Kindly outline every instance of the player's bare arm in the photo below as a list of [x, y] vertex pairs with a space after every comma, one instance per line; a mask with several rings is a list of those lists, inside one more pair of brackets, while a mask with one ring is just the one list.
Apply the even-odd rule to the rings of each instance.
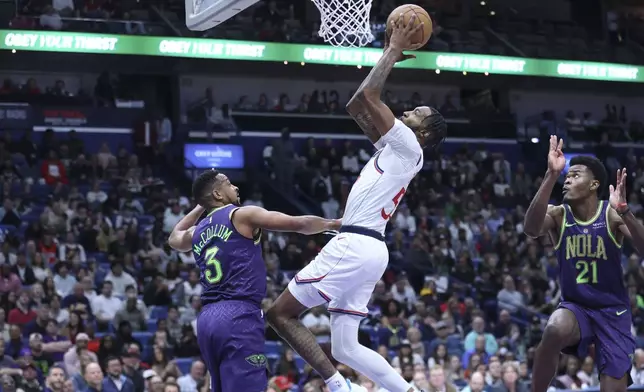
[[271, 231], [295, 232], [307, 235], [315, 234], [331, 230], [338, 230], [341, 224], [341, 220], [331, 219], [327, 219], [311, 215], [293, 216], [274, 211], [269, 211], [263, 208], [255, 206], [245, 206], [238, 209], [233, 216], [233, 222], [238, 229], [253, 230], [259, 228]]
[[526, 212], [524, 220], [524, 232], [528, 237], [536, 238], [555, 231], [560, 223], [564, 207], [549, 205], [550, 197], [554, 187], [565, 166], [566, 161], [562, 151], [563, 141], [555, 136], [551, 136], [548, 158], [548, 168], [540, 186], [538, 190]]
[[644, 226], [631, 211], [628, 205], [626, 195], [626, 186], [627, 170], [625, 168], [617, 170], [616, 185], [610, 185], [610, 194], [609, 201], [611, 208], [609, 215], [610, 225], [616, 228], [615, 232], [618, 236], [617, 240], [621, 240], [620, 236], [628, 238], [632, 243], [633, 247], [637, 250], [640, 255], [644, 255]]
[[395, 118], [392, 112], [380, 99], [384, 85], [396, 62], [405, 60], [414, 56], [403, 55], [403, 50], [410, 46], [411, 39], [422, 27], [422, 23], [414, 26], [415, 16], [412, 16], [407, 24], [403, 26], [403, 20], [401, 16], [391, 27], [393, 28], [391, 36], [386, 43], [386, 47], [382, 56], [347, 104], [346, 109], [370, 140], [374, 144], [393, 127]]
[[202, 206], [198, 205], [178, 222], [173, 229], [168, 239], [168, 244], [175, 250], [182, 252], [190, 251], [192, 247], [192, 237], [195, 228], [194, 226], [205, 210]]

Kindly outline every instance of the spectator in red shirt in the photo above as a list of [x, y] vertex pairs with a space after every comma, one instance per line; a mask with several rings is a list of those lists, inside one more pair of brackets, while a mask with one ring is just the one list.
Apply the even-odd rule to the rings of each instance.
[[23, 326], [29, 323], [36, 318], [37, 314], [30, 307], [30, 300], [29, 293], [26, 289], [20, 292], [20, 293], [16, 302], [16, 308], [10, 310], [8, 315], [7, 322], [10, 324], [14, 324], [18, 325]]
[[0, 293], [16, 292], [20, 290], [22, 286], [20, 279], [16, 274], [11, 271], [11, 267], [8, 263], [2, 265], [0, 269]]
[[43, 238], [38, 247], [40, 252], [47, 262], [49, 264], [55, 264], [57, 261], [58, 249], [58, 245], [54, 238], [52, 234], [47, 231], [43, 237]]
[[48, 159], [44, 160], [41, 166], [41, 174], [45, 181], [49, 185], [54, 185], [67, 184], [68, 180], [65, 168], [62, 162], [58, 158], [56, 152], [52, 150], [50, 150]]

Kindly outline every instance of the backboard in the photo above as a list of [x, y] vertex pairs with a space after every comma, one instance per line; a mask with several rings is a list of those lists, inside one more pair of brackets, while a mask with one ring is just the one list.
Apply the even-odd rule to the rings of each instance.
[[221, 23], [229, 19], [238, 13], [258, 2], [260, 0], [185, 0], [186, 12], [186, 24], [189, 29], [195, 31], [204, 31], [216, 26]]

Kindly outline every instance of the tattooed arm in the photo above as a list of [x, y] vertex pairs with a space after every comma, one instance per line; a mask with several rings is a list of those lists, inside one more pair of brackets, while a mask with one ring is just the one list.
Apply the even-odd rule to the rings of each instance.
[[383, 55], [360, 86], [348, 103], [346, 109], [372, 143], [375, 144], [380, 140], [381, 136], [387, 133], [394, 125], [395, 118], [392, 112], [380, 99], [381, 94], [386, 80], [393, 68], [395, 64], [400, 58], [402, 51], [390, 47], [385, 50]]

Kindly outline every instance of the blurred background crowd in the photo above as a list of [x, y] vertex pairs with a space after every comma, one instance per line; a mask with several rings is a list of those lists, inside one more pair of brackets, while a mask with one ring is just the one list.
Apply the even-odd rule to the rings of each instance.
[[[193, 205], [189, 183], [202, 167], [187, 165], [183, 145], [197, 140], [224, 157], [228, 143], [243, 145], [244, 166], [224, 170], [241, 189], [243, 202], [293, 214], [314, 213], [330, 218], [341, 217], [350, 186], [374, 150], [343, 112], [352, 91], [344, 85], [302, 82], [301, 90], [289, 85], [289, 70], [272, 76], [259, 69], [239, 77], [223, 65], [216, 83], [196, 76], [162, 76], [143, 71], [151, 65], [134, 56], [121, 60], [138, 73], [108, 69], [101, 61], [111, 55], [83, 55], [91, 60], [66, 61], [65, 53], [0, 61], [0, 274], [0, 392], [75, 391], [208, 392], [208, 379], [197, 342], [196, 318], [201, 308], [199, 273], [191, 253], [178, 253], [167, 247], [167, 234]], [[597, 155], [612, 173], [622, 165], [629, 170], [630, 209], [643, 220], [644, 162], [641, 152], [644, 129], [637, 115], [642, 102], [634, 98], [595, 100], [548, 92], [522, 100], [513, 98], [508, 81], [489, 77], [484, 88], [462, 79], [446, 79], [450, 86], [403, 82], [382, 97], [397, 112], [426, 103], [436, 107], [448, 118], [450, 135], [441, 153], [428, 157], [386, 230], [391, 264], [377, 286], [360, 332], [360, 342], [378, 351], [419, 390], [435, 392], [528, 392], [534, 355], [545, 321], [560, 299], [557, 262], [548, 239], [532, 240], [521, 234], [524, 214], [545, 169], [544, 136], [555, 132], [567, 141], [566, 151]], [[419, 1], [436, 19], [435, 33], [426, 50], [598, 61], [642, 63], [644, 37], [640, 20], [644, 12], [627, 1], [526, 1], [519, 4], [499, 0]], [[196, 36], [183, 27], [183, 3], [175, 1], [22, 0], [0, 3], [0, 11], [13, 7], [6, 28], [147, 35]], [[317, 42], [317, 12], [300, 1], [268, 1], [259, 3], [220, 27], [203, 33], [204, 37], [302, 43]], [[297, 271], [314, 258], [329, 237], [267, 232], [262, 241], [269, 285], [263, 307], [267, 309]], [[271, 380], [267, 392], [326, 392], [321, 379], [267, 327], [266, 353]], [[644, 349], [644, 262], [628, 244], [624, 247], [623, 268], [632, 303], [633, 332]], [[598, 380], [592, 351], [586, 359], [562, 356], [552, 390], [597, 389]], [[325, 308], [314, 308], [302, 318], [321, 343], [329, 341], [330, 321]], [[377, 38], [373, 45], [382, 46], [383, 18], [401, 1], [375, 1], [372, 22]], [[339, 371], [372, 392], [388, 392], [339, 363]], [[632, 375], [636, 385], [644, 385], [644, 351], [637, 349]], [[562, 90], [605, 92], [608, 85], [561, 84]], [[615, 87], [633, 98], [644, 95], [632, 85]], [[349, 85], [355, 90], [364, 75], [351, 74]], [[42, 124], [22, 121], [40, 115]], [[551, 201], [559, 202], [559, 186]], [[249, 86], [237, 81], [248, 76]], [[521, 86], [539, 84], [532, 79]]]

